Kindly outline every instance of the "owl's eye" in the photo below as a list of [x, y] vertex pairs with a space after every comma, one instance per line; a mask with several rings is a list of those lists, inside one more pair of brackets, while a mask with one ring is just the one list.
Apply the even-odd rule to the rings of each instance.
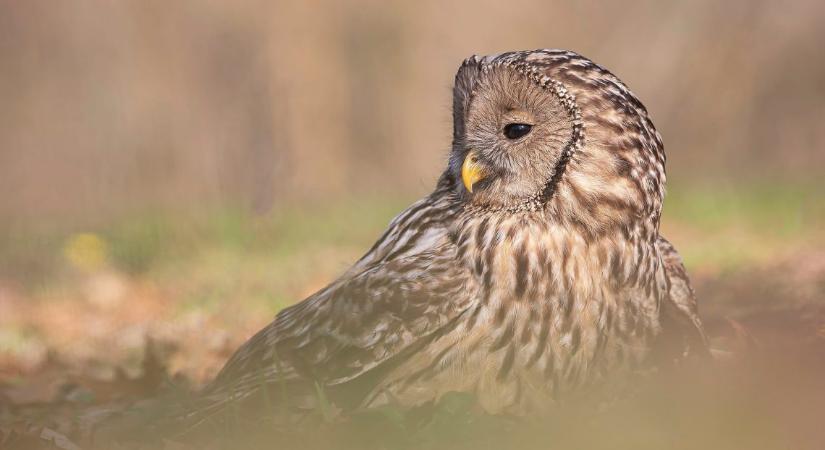
[[505, 126], [503, 131], [505, 136], [509, 139], [517, 139], [522, 137], [529, 133], [532, 129], [532, 125], [521, 123], [510, 123]]

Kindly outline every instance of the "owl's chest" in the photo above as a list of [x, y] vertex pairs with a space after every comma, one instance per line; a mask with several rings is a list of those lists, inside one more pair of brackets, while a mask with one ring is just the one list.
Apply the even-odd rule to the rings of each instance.
[[466, 237], [459, 250], [460, 260], [473, 275], [476, 301], [453, 330], [436, 341], [411, 364], [421, 366], [413, 382], [401, 383], [395, 395], [401, 398], [411, 392], [425, 397], [451, 391], [472, 391], [487, 410], [495, 412], [518, 411], [528, 403], [551, 399], [615, 372], [638, 365], [644, 357], [650, 341], [658, 331], [658, 302], [664, 287], [661, 274], [654, 257], [628, 243], [609, 241], [590, 242], [578, 237], [556, 233], [551, 229], [536, 229], [529, 226], [516, 233], [502, 227], [493, 231], [476, 229], [473, 236]]
[[524, 353], [531, 354], [522, 365], [531, 366], [548, 358], [547, 364], [554, 362], [588, 363], [609, 355], [622, 352], [621, 348], [642, 346], [658, 329], [658, 302], [667, 287], [655, 256], [632, 244], [609, 241], [588, 241], [576, 236], [554, 236], [552, 232], [527, 234], [511, 233], [511, 239], [494, 240], [467, 254], [463, 263], [472, 271], [478, 285], [476, 307], [468, 317], [468, 329], [476, 329], [492, 352], [507, 348], [520, 355], [511, 358], [505, 354], [505, 360], [524, 359]]

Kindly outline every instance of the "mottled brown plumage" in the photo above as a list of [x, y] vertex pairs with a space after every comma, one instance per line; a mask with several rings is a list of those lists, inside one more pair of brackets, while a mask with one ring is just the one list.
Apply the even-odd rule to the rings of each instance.
[[356, 264], [329, 286], [286, 310], [238, 350], [204, 394], [198, 413], [216, 410], [231, 401], [272, 396], [290, 408], [311, 408], [320, 388], [340, 408], [368, 407], [392, 402], [404, 405], [423, 404], [451, 391], [473, 392], [484, 409], [493, 413], [523, 413], [552, 406], [558, 398], [610, 377], [643, 367], [665, 336], [676, 337], [665, 357], [671, 360], [707, 350], [694, 296], [677, 252], [658, 232], [665, 182], [663, 143], [641, 102], [611, 73], [573, 51], [537, 50], [466, 59], [457, 73], [454, 92], [454, 137], [449, 165], [432, 194], [409, 207], [391, 222], [386, 232]]

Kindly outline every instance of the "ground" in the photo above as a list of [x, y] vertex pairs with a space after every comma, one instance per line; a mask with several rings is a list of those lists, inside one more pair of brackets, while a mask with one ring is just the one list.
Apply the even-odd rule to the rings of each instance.
[[[88, 435], [100, 415], [174, 389], [190, 392], [209, 380], [238, 345], [270, 320], [278, 310], [324, 286], [364, 252], [386, 224], [410, 199], [370, 198], [317, 206], [285, 206], [268, 215], [253, 215], [223, 208], [207, 213], [144, 213], [90, 227], [71, 229], [37, 226], [9, 231], [0, 243], [0, 448], [97, 448]], [[661, 230], [682, 252], [700, 299], [701, 313], [721, 361], [713, 368], [689, 368], [658, 378], [636, 396], [613, 407], [600, 418], [578, 421], [572, 407], [563, 418], [533, 424], [475, 414], [471, 400], [458, 395], [432, 407], [425, 422], [401, 411], [383, 411], [353, 418], [336, 418], [333, 410], [318, 417], [317, 425], [327, 432], [315, 434], [274, 433], [266, 423], [235, 423], [206, 447], [237, 447], [240, 436], [249, 448], [327, 448], [345, 444], [353, 448], [474, 448], [527, 447], [549, 442], [568, 447], [651, 448], [815, 448], [825, 437], [818, 424], [825, 415], [825, 206], [821, 191], [805, 187], [780, 189], [671, 188]], [[162, 443], [167, 448], [203, 448], [175, 439]]]

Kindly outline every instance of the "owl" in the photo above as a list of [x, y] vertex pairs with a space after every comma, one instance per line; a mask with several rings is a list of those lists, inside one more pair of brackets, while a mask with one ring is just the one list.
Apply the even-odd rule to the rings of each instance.
[[450, 392], [472, 393], [483, 410], [495, 414], [523, 414], [552, 407], [562, 399], [623, 373], [708, 352], [695, 298], [678, 252], [658, 231], [665, 188], [665, 157], [662, 141], [642, 103], [616, 75], [572, 51], [542, 49], [468, 58], [461, 64], [455, 79], [453, 105], [453, 138], [448, 163], [433, 192], [399, 214], [367, 253], [335, 281], [306, 299], [280, 312], [273, 322], [245, 342], [205, 390], [196, 412], [207, 413], [234, 403], [270, 402], [290, 411], [312, 410], [322, 398], [344, 411], [390, 404], [413, 407], [435, 401]]

